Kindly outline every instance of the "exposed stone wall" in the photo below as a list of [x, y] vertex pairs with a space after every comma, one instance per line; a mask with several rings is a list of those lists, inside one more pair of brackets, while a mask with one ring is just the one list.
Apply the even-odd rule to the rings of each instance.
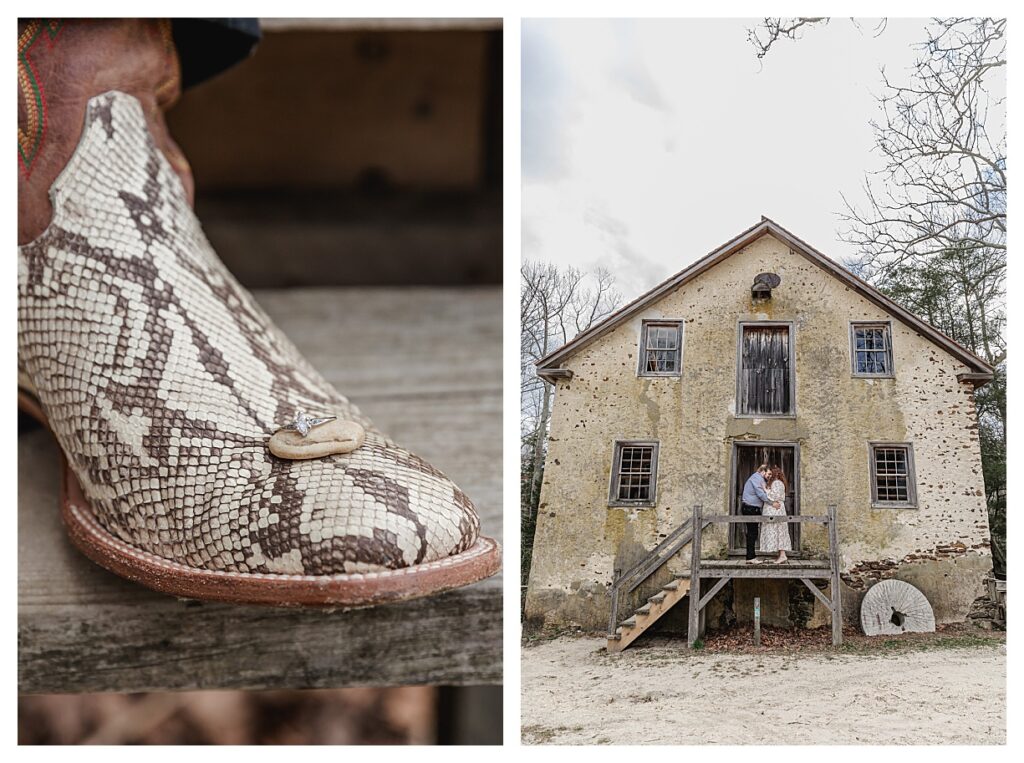
[[[987, 521], [975, 408], [970, 385], [957, 382], [957, 374], [969, 370], [961, 363], [768, 234], [670, 294], [574, 355], [565, 364], [574, 377], [557, 385], [526, 605], [531, 622], [603, 628], [609, 611], [606, 591], [616, 568], [625, 569], [688, 517], [697, 502], [709, 513], [727, 513], [734, 441], [772, 440], [799, 444], [802, 513], [821, 514], [829, 503], [838, 504], [842, 567], [853, 587], [865, 582], [869, 565], [895, 563], [894, 571], [932, 564], [940, 572], [920, 576], [923, 591], [936, 606], [937, 621], [963, 619], [990, 564]], [[736, 417], [736, 357], [739, 320], [793, 321], [795, 334], [796, 417], [758, 419]], [[607, 506], [614, 442], [618, 439], [656, 439], [661, 443], [655, 508], [614, 508]], [[915, 510], [870, 508], [869, 441], [911, 442], [916, 466], [918, 506]], [[682, 378], [639, 378], [635, 370], [642, 319], [684, 319]], [[853, 320], [891, 320], [896, 374], [894, 380], [852, 377], [848, 325]], [[777, 272], [783, 279], [769, 303], [753, 305], [749, 288], [757, 272]], [[828, 541], [820, 525], [803, 527], [803, 549], [824, 552]], [[704, 547], [709, 554], [726, 553], [725, 528], [717, 525], [705, 532]], [[671, 568], [682, 569], [685, 561], [676, 559]], [[952, 555], [941, 556], [942, 548], [956, 549]]]

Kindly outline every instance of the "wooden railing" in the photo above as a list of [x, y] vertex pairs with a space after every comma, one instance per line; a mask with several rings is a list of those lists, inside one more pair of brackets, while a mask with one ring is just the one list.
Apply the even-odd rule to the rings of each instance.
[[[623, 573], [619, 570], [614, 570], [615, 578], [610, 590], [611, 606], [608, 634], [614, 634], [618, 625], [618, 615], [623, 595], [630, 594], [673, 557], [687, 544], [691, 542], [693, 536], [692, 528], [696, 525], [689, 519], [673, 530], [654, 550]], [[701, 526], [702, 530], [707, 527], [707, 521]]]
[[[700, 505], [695, 505], [690, 525], [704, 528], [711, 524], [754, 523], [758, 524], [797, 523], [815, 523], [827, 526], [829, 541], [829, 566], [827, 571], [823, 570], [817, 575], [812, 575], [805, 569], [774, 568], [768, 565], [760, 567], [754, 566], [741, 569], [709, 571], [704, 569], [701, 556], [702, 532], [693, 537], [691, 545], [690, 600], [688, 641], [691, 647], [698, 637], [700, 612], [727, 582], [735, 577], [799, 578], [832, 613], [833, 644], [839, 645], [842, 641], [842, 621], [839, 569], [838, 535], [836, 525], [836, 506], [829, 505], [825, 516], [790, 515], [774, 516], [748, 515], [718, 515], [704, 516]], [[823, 577], [827, 575], [831, 585], [831, 598], [825, 596], [811, 581], [812, 577]], [[701, 577], [717, 577], [716, 582], [702, 596]]]

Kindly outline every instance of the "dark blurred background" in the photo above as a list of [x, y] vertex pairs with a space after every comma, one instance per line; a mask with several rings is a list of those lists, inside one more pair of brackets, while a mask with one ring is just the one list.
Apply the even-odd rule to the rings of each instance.
[[[370, 285], [401, 286], [500, 285], [502, 270], [502, 36], [500, 20], [271, 20], [262, 21], [263, 39], [250, 59], [186, 92], [168, 116], [171, 132], [192, 164], [197, 188], [197, 213], [212, 244], [235, 275], [249, 288]], [[344, 744], [501, 744], [501, 686], [323, 689], [319, 690], [220, 691], [113, 694], [25, 695], [19, 699], [19, 742], [23, 744]]]
[[237, 277], [249, 288], [293, 286], [501, 284], [502, 42], [500, 20], [264, 20], [264, 37], [252, 58], [187, 92], [169, 114], [170, 129], [192, 164], [197, 186], [197, 211], [212, 244]]

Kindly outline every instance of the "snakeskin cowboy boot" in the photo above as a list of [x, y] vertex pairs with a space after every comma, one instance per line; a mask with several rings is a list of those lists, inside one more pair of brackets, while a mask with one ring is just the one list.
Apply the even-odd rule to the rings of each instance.
[[317, 373], [224, 267], [203, 235], [180, 180], [153, 139], [138, 99], [112, 90], [89, 100], [77, 149], [50, 188], [53, 218], [41, 235], [18, 249], [19, 403], [53, 430], [65, 460], [61, 510], [71, 539], [91, 560], [123, 576], [165, 593], [191, 598], [282, 605], [366, 606], [438, 592], [494, 575], [501, 562], [496, 542], [481, 535], [477, 515], [468, 497], [439, 471], [390, 440]]

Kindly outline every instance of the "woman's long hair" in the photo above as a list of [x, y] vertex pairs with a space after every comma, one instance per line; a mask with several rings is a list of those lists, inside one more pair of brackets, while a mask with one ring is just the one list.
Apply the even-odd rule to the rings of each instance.
[[768, 481], [769, 488], [773, 482], [777, 480], [781, 481], [784, 486], [786, 492], [788, 493], [788, 482], [783, 471], [779, 465], [774, 465], [771, 470]]

